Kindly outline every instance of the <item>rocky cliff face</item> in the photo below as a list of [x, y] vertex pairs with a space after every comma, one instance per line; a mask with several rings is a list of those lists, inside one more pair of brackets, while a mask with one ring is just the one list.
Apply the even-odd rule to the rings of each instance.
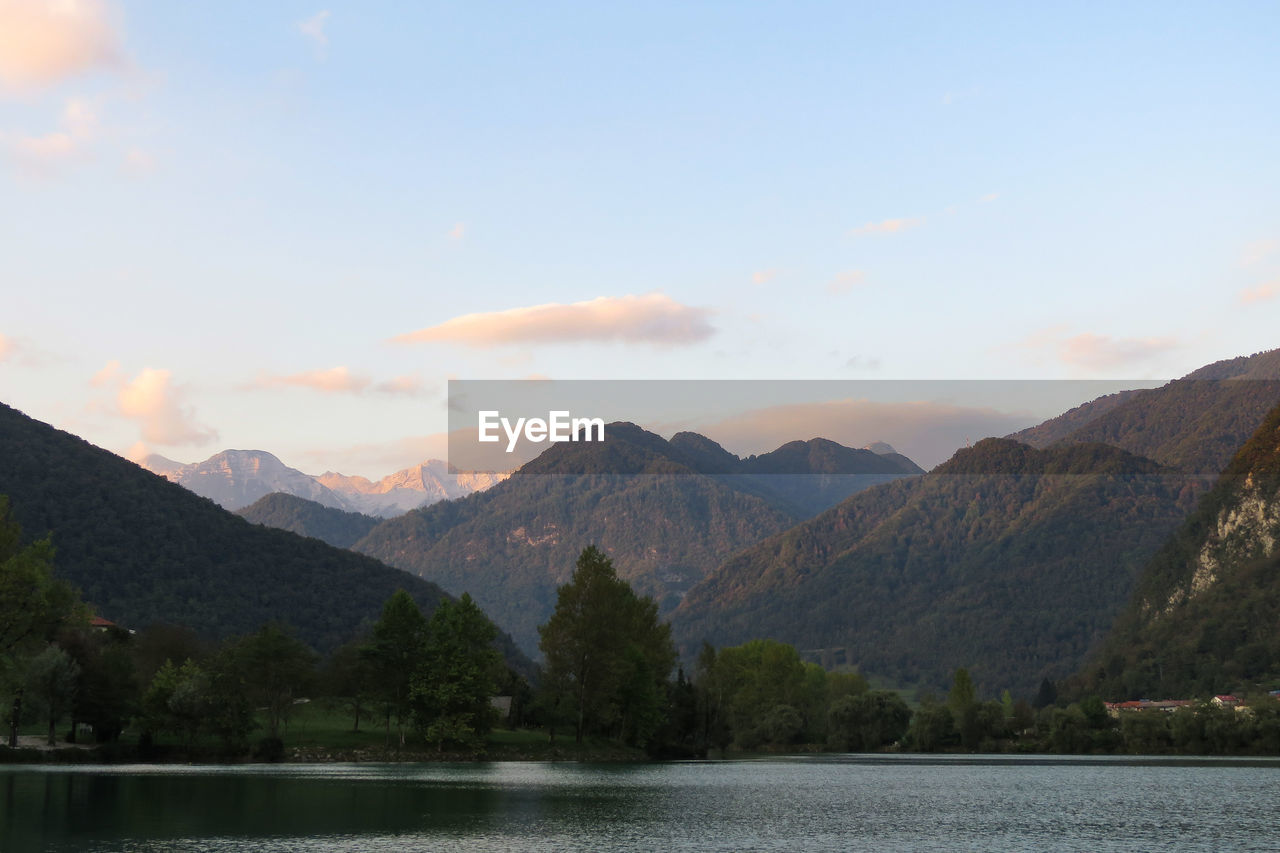
[[1185, 696], [1264, 688], [1280, 678], [1280, 406], [1275, 407], [1177, 532], [1143, 570], [1133, 598], [1098, 654], [1080, 675], [1083, 690], [1102, 694], [1110, 699], [1160, 695]]

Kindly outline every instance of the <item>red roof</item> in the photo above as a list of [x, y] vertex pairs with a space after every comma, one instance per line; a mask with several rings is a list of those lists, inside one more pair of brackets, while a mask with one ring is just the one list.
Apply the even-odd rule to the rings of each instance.
[[117, 627], [115, 623], [100, 616], [93, 616], [90, 621], [91, 627], [102, 628]]

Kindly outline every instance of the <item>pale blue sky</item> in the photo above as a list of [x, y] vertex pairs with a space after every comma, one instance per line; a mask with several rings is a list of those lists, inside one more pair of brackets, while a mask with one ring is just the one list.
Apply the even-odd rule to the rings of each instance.
[[[227, 447], [264, 447], [299, 468], [379, 475], [414, 462], [444, 427], [446, 378], [1144, 378], [1177, 376], [1212, 360], [1274, 347], [1280, 300], [1280, 10], [1275, 3], [1201, 4], [515, 3], [193, 3], [75, 0], [71, 16], [45, 14], [46, 0], [0, 0], [0, 400], [121, 453], [137, 443], [186, 462]], [[445, 326], [460, 316], [595, 300], [595, 307], [498, 315]], [[16, 48], [14, 20], [38, 27]], [[426, 328], [425, 343], [388, 342]]]

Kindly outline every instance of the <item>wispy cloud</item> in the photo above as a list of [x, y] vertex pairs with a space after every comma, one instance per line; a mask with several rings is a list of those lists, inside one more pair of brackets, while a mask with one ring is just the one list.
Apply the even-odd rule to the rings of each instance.
[[1114, 338], [1109, 336], [1084, 333], [1068, 338], [1060, 343], [1057, 350], [1060, 360], [1070, 365], [1084, 368], [1105, 370], [1114, 368], [1135, 366], [1176, 348], [1180, 344], [1172, 337]]
[[0, 140], [17, 166], [20, 173], [30, 177], [47, 177], [59, 168], [83, 155], [85, 151], [97, 134], [99, 118], [97, 109], [85, 99], [74, 98], [65, 102], [60, 119], [60, 129], [40, 135], [28, 135], [0, 133]]
[[101, 0], [0, 0], [0, 88], [21, 91], [45, 87], [92, 70], [122, 67], [124, 60], [118, 32], [106, 3]]
[[767, 269], [759, 270], [752, 273], [751, 278], [752, 282], [758, 286], [767, 284], [775, 279], [779, 275], [780, 270], [776, 268], [769, 268]]
[[1242, 253], [1240, 261], [1242, 266], [1252, 266], [1261, 262], [1280, 249], [1280, 239], [1269, 238], [1252, 242], [1246, 245]]
[[1239, 300], [1242, 304], [1254, 304], [1269, 301], [1280, 295], [1280, 280], [1276, 280], [1251, 288], [1240, 291]]
[[827, 284], [827, 290], [830, 294], [837, 295], [849, 292], [855, 287], [865, 284], [866, 276], [864, 271], [855, 269], [839, 273]]
[[16, 346], [12, 339], [0, 333], [0, 362], [3, 362], [10, 358], [16, 351]]
[[116, 384], [120, 381], [122, 375], [121, 370], [121, 363], [117, 360], [111, 360], [91, 378], [90, 383], [92, 387], [104, 387]]
[[465, 223], [457, 222], [447, 233], [447, 238], [452, 241], [456, 242], [464, 239], [467, 231]]
[[854, 236], [890, 234], [898, 233], [922, 225], [926, 220], [922, 217], [917, 218], [898, 218], [888, 219], [878, 222], [867, 223], [852, 229], [849, 233]]
[[709, 320], [712, 313], [709, 309], [684, 305], [661, 293], [600, 298], [570, 304], [550, 303], [495, 312], [462, 315], [440, 324], [395, 337], [392, 341], [399, 343], [447, 342], [479, 347], [510, 345], [604, 342], [639, 343], [660, 346], [690, 345], [707, 340], [716, 332]]
[[327, 53], [329, 39], [325, 29], [331, 14], [330, 10], [322, 10], [297, 24], [298, 29], [302, 34], [313, 42], [319, 55], [322, 59]]
[[1035, 332], [1012, 345], [1012, 348], [1073, 367], [1088, 370], [1141, 369], [1154, 359], [1181, 346], [1182, 342], [1173, 336], [1119, 337], [1090, 333], [1071, 334], [1068, 326], [1056, 325]]
[[981, 203], [990, 203], [996, 201], [999, 197], [999, 193], [991, 192], [979, 197], [978, 202]]
[[136, 422], [140, 427], [142, 440], [151, 444], [168, 445], [202, 444], [217, 439], [217, 431], [199, 423], [193, 408], [185, 404], [183, 392], [171, 383], [171, 373], [167, 370], [147, 368], [130, 381], [121, 383], [116, 396], [116, 402], [119, 414]]
[[384, 394], [413, 396], [423, 393], [423, 386], [420, 377], [409, 375], [398, 376], [390, 380], [376, 382], [368, 376], [353, 372], [344, 365], [331, 368], [306, 371], [284, 375], [262, 373], [246, 387], [257, 390], [291, 387], [303, 388], [327, 394], [362, 394], [370, 391]]

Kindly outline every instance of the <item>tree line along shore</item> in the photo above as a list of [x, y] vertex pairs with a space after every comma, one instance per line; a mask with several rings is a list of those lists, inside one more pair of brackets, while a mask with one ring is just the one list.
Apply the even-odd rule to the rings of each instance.
[[[49, 541], [25, 544], [5, 505], [0, 525], [0, 681], [6, 736], [0, 761], [349, 760], [543, 759], [636, 760], [795, 752], [961, 751], [966, 752], [1163, 754], [1280, 754], [1280, 700], [1264, 693], [1235, 703], [1181, 702], [1171, 711], [1109, 707], [1099, 696], [1061, 696], [1047, 680], [1034, 698], [982, 698], [966, 669], [957, 670], [947, 695], [917, 694], [875, 687], [857, 672], [827, 671], [786, 644], [764, 638], [724, 649], [704, 645], [689, 671], [682, 665], [653, 599], [636, 595], [603, 552], [591, 545], [582, 551], [569, 582], [559, 588], [555, 610], [539, 632], [544, 663], [534, 679], [509, 666], [494, 644], [499, 632], [469, 596], [444, 600], [429, 615], [403, 590], [392, 595], [366, 633], [321, 658], [279, 623], [216, 644], [181, 626], [154, 625], [136, 633], [91, 615], [73, 588], [55, 576]], [[44, 749], [19, 748], [38, 735]]]

